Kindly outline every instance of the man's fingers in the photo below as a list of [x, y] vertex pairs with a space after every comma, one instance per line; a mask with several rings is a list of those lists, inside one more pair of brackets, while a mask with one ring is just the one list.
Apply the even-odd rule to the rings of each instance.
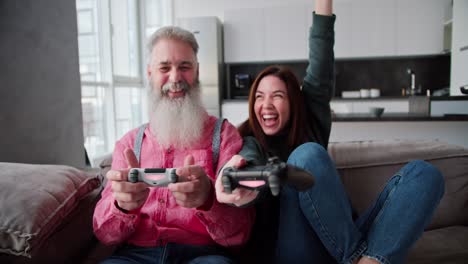
[[129, 168], [138, 168], [139, 166], [139, 164], [134, 152], [132, 149], [127, 148], [126, 150], [125, 148], [124, 154], [126, 158]]
[[123, 182], [113, 181], [111, 182], [112, 186], [111, 187], [114, 192], [140, 192], [148, 188], [148, 186], [146, 183], [142, 182], [133, 183], [129, 182]]
[[204, 168], [200, 167], [202, 166], [194, 165], [189, 165], [191, 166], [186, 166], [179, 168], [177, 168], [176, 173], [179, 177], [181, 177], [186, 180], [197, 179], [201, 177], [206, 175]]
[[131, 192], [133, 193], [127, 192], [113, 192], [113, 195], [116, 200], [120, 202], [126, 202], [128, 203], [142, 201], [140, 200], [146, 199], [149, 193], [149, 189], [146, 189], [140, 192]]
[[187, 166], [194, 165], [194, 159], [193, 155], [187, 155], [184, 160], [184, 166]]
[[109, 170], [106, 175], [106, 178], [111, 181], [127, 181], [128, 179], [128, 171], [126, 170]]
[[196, 188], [196, 184], [200, 183], [199, 182], [199, 180], [192, 180], [194, 181], [183, 182], [173, 183], [168, 185], [168, 189], [172, 192], [176, 192], [189, 193], [194, 192]]

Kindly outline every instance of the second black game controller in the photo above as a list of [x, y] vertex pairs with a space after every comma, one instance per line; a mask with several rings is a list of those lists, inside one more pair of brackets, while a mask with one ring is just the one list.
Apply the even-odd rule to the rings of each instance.
[[159, 187], [165, 187], [171, 183], [176, 183], [178, 180], [178, 176], [175, 168], [133, 168], [129, 170], [128, 179], [129, 182], [144, 182], [152, 186]]
[[306, 171], [281, 161], [276, 157], [271, 157], [265, 166], [249, 166], [239, 169], [232, 167], [224, 168], [222, 176], [222, 184], [226, 193], [232, 193], [233, 190], [239, 187], [253, 190], [257, 190], [267, 185], [270, 189], [272, 195], [276, 196], [279, 194], [281, 185], [290, 184], [299, 191], [303, 191], [313, 186], [314, 182], [314, 177]]

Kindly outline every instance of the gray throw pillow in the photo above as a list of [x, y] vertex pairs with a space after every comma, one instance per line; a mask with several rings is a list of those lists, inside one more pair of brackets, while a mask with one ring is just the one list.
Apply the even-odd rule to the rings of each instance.
[[0, 163], [0, 253], [6, 253], [21, 256], [30, 257], [33, 250], [39, 248], [46, 238], [52, 234], [56, 228], [79, 203], [81, 199], [101, 185], [101, 178], [98, 173], [86, 172], [72, 167], [60, 165], [40, 165], [13, 163]]

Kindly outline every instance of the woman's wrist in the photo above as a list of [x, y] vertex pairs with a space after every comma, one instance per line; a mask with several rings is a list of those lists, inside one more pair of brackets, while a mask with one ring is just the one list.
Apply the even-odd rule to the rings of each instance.
[[333, 0], [316, 0], [315, 3], [315, 13], [319, 15], [324, 15], [331, 16], [333, 13], [333, 7], [332, 9], [333, 4]]

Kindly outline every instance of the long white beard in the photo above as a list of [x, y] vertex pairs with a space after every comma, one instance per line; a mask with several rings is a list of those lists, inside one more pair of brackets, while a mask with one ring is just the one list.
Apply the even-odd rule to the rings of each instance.
[[150, 120], [150, 125], [153, 132], [160, 145], [166, 148], [171, 147], [184, 149], [188, 148], [198, 142], [202, 136], [205, 121], [207, 117], [206, 111], [202, 105], [200, 97], [200, 89], [198, 83], [192, 87], [188, 87], [185, 97], [172, 99], [166, 96], [160, 87], [155, 89], [151, 83], [151, 90], [152, 108]]

